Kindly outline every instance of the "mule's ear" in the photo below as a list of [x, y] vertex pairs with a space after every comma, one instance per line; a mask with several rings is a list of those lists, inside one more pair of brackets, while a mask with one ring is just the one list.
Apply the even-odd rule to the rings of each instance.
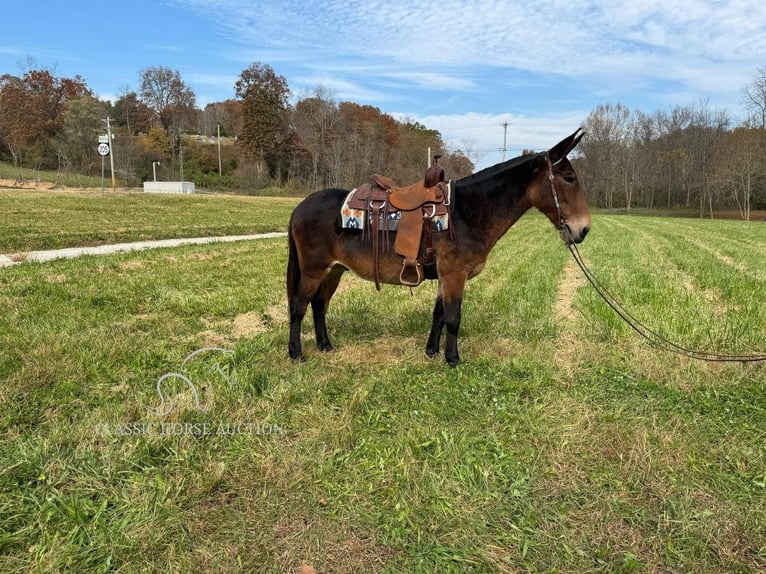
[[569, 154], [577, 145], [585, 134], [582, 128], [578, 128], [575, 132], [563, 140], [561, 141], [548, 151], [548, 157], [553, 164], [556, 164]]

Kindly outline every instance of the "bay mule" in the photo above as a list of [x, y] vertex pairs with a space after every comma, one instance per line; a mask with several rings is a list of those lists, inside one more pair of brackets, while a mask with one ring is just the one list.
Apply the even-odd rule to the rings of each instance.
[[[433, 233], [431, 240], [437, 256], [438, 289], [432, 317], [432, 324], [425, 351], [430, 358], [439, 355], [442, 332], [446, 326], [445, 360], [452, 367], [459, 365], [458, 335], [465, 282], [481, 272], [494, 245], [526, 211], [533, 207], [543, 212], [558, 230], [561, 238], [566, 244], [581, 243], [591, 228], [591, 219], [580, 182], [567, 156], [585, 135], [579, 129], [545, 152], [522, 155], [452, 182], [449, 225], [453, 231]], [[399, 285], [403, 258], [391, 251], [380, 255], [376, 273], [368, 237], [365, 241], [361, 231], [340, 228], [338, 223], [341, 206], [350, 191], [342, 189], [325, 189], [309, 195], [293, 211], [289, 225], [289, 256], [287, 270], [287, 289], [290, 323], [288, 353], [293, 360], [304, 360], [301, 343], [301, 324], [310, 303], [312, 310], [316, 340], [319, 350], [327, 352], [333, 349], [327, 332], [326, 319], [329, 304], [344, 273], [349, 270], [371, 282], [376, 276], [381, 283]]]

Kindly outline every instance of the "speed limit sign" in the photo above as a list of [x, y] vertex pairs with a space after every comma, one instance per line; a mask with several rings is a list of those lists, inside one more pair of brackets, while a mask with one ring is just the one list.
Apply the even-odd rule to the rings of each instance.
[[102, 156], [106, 156], [109, 155], [110, 151], [110, 147], [108, 143], [99, 143], [97, 149], [98, 154]]

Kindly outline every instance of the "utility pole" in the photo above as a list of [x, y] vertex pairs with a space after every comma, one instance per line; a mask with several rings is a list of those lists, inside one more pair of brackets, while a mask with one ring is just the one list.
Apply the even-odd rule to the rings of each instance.
[[504, 135], [502, 153], [502, 161], [504, 162], [506, 158], [507, 144], [507, 131], [508, 123], [506, 120], [502, 125], [504, 128]]
[[101, 120], [106, 123], [107, 130], [107, 134], [109, 142], [110, 150], [109, 149], [110, 166], [113, 192], [116, 191], [116, 184], [114, 164], [114, 156], [113, 139], [111, 131], [110, 121], [110, 117], [108, 115], [105, 120]]
[[221, 152], [220, 127], [220, 124], [217, 124], [217, 135], [218, 157], [219, 177], [222, 177], [222, 173]]
[[179, 151], [180, 173], [180, 181], [182, 182], [184, 181], [183, 168], [183, 153], [182, 136], [179, 132]]

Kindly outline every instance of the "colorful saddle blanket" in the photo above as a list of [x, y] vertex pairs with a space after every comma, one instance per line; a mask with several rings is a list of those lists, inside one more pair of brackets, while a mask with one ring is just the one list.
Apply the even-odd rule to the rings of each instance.
[[[346, 197], [341, 208], [341, 227], [347, 229], [365, 229], [366, 226], [370, 226], [373, 215], [371, 210], [357, 209], [350, 207], [349, 203], [351, 198], [355, 193], [357, 189], [353, 189]], [[392, 210], [387, 212], [381, 212], [379, 216], [381, 220], [385, 217], [387, 218], [387, 226], [381, 221], [380, 230], [386, 229], [390, 231], [397, 231], [401, 215], [401, 210]], [[435, 214], [431, 219], [432, 226], [435, 231], [441, 231], [449, 229], [449, 209], [445, 213]], [[447, 184], [445, 205], [450, 205], [452, 200], [451, 193], [451, 185]], [[365, 216], [366, 212], [368, 215], [367, 222]]]

